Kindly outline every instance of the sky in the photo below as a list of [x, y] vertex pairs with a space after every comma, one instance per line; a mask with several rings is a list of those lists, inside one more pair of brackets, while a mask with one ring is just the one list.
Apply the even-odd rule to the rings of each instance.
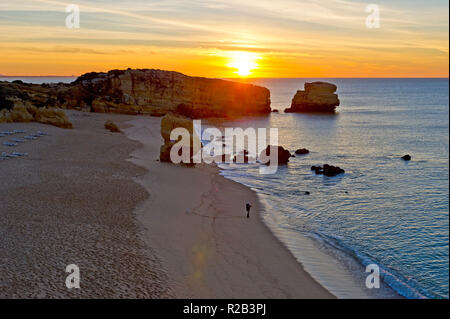
[[[151, 68], [178, 71], [188, 75], [225, 78], [234, 77], [449, 77], [449, 5], [447, 0], [416, 1], [412, 0], [370, 0], [366, 2], [349, 0], [111, 0], [72, 0], [68, 2], [56, 0], [0, 0], [0, 75], [43, 75], [77, 76], [86, 72], [133, 68]], [[67, 28], [66, 19], [72, 12], [66, 13], [66, 6], [76, 4], [80, 10], [80, 28]], [[368, 28], [365, 19], [374, 12], [366, 12], [367, 4], [376, 4], [379, 9], [379, 28]]]

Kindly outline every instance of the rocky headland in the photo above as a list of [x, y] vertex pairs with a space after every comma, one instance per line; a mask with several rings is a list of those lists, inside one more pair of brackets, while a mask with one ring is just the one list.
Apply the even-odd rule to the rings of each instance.
[[114, 70], [104, 73], [93, 72], [82, 75], [72, 83], [44, 84], [40, 85], [25, 83], [21, 81], [7, 82], [0, 82], [0, 109], [6, 108], [10, 109], [17, 105], [31, 105], [39, 108], [44, 106], [104, 113], [141, 114], [157, 116], [162, 116], [170, 112], [175, 112], [193, 118], [220, 117], [236, 117], [244, 115], [267, 114], [271, 112], [269, 90], [263, 87], [224, 80], [187, 76], [177, 72], [149, 69], [129, 69], [127, 70]]

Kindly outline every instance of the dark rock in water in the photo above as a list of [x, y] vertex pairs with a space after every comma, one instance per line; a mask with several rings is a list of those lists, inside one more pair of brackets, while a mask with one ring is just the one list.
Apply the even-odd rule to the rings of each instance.
[[305, 195], [310, 195], [310, 192], [309, 191], [305, 191]]
[[411, 160], [411, 156], [408, 154], [406, 155], [405, 155], [402, 157], [401, 158], [406, 161], [410, 161]]
[[329, 164], [324, 164], [323, 167], [317, 166], [313, 166], [312, 165], [311, 170], [315, 171], [315, 173], [319, 175], [332, 176], [336, 176], [336, 175], [345, 173], [345, 170], [344, 170], [337, 166], [327, 165]]
[[300, 148], [302, 149], [297, 149], [295, 152], [295, 154], [301, 155], [308, 154], [309, 152], [309, 150], [305, 148]]
[[326, 176], [336, 176], [336, 175], [345, 173], [345, 170], [344, 170], [337, 166], [327, 165], [329, 164], [324, 164], [323, 169], [323, 174]]
[[319, 82], [305, 83], [304, 90], [298, 90], [293, 99], [290, 108], [285, 109], [285, 113], [296, 112], [335, 112], [335, 108], [341, 104], [338, 98], [337, 94], [333, 93], [337, 90], [337, 86], [331, 83], [323, 82]]
[[270, 157], [272, 151], [277, 152], [278, 164], [287, 164], [289, 161], [289, 159], [292, 155], [289, 151], [285, 149], [281, 146], [276, 146], [269, 145], [266, 149], [261, 152], [261, 156], [260, 157], [263, 163], [264, 161], [266, 165], [270, 165], [270, 164], [269, 155]]
[[277, 113], [280, 111], [276, 109], [274, 109], [270, 112]]

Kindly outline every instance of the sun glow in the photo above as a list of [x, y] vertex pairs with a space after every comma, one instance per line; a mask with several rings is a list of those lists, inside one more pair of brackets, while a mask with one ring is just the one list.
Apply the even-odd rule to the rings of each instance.
[[261, 57], [255, 53], [249, 52], [240, 51], [231, 52], [229, 59], [228, 67], [236, 69], [235, 73], [243, 77], [247, 76], [251, 74], [253, 70], [258, 68], [257, 60], [261, 59]]

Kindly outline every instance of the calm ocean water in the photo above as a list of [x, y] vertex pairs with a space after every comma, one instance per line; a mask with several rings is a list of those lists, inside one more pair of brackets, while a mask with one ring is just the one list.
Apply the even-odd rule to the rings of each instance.
[[[291, 159], [289, 166], [281, 167], [275, 175], [260, 175], [257, 164], [221, 164], [222, 175], [251, 187], [257, 192], [264, 206], [263, 219], [274, 233], [291, 251], [313, 277], [339, 297], [394, 297], [400, 295], [410, 298], [449, 298], [449, 102], [448, 79], [325, 79], [337, 85], [341, 104], [336, 115], [291, 114], [273, 113], [267, 117], [251, 117], [232, 122], [226, 122], [223, 126], [258, 127], [275, 127], [279, 129], [279, 144], [292, 151], [303, 146], [311, 150], [311, 154]], [[316, 79], [258, 79], [251, 82], [271, 89], [272, 107], [281, 110], [288, 107], [297, 89], [303, 88], [304, 83]], [[383, 281], [380, 289], [366, 289], [365, 284], [365, 265], [374, 263], [380, 266]], [[346, 170], [346, 174], [334, 177], [316, 176], [310, 170], [310, 166], [325, 163], [338, 165]], [[71, 82], [74, 78], [21, 78], [25, 82]], [[405, 154], [412, 154], [412, 162], [403, 162], [399, 157]]]
[[69, 83], [75, 80], [76, 80], [77, 77], [55, 77], [57, 76], [51, 77], [27, 76], [25, 77], [6, 77], [0, 76], [0, 81], [7, 81], [11, 82], [15, 80], [20, 80], [26, 83], [40, 84], [45, 83], [56, 83], [60, 82], [65, 83]]
[[[294, 158], [274, 175], [260, 175], [257, 164], [221, 164], [223, 176], [249, 186], [257, 191], [265, 207], [264, 219], [275, 234], [285, 244], [312, 275], [339, 297], [394, 297], [396, 293], [409, 298], [449, 298], [449, 104], [448, 79], [325, 79], [337, 85], [341, 104], [336, 115], [291, 114], [272, 114], [267, 118], [248, 118], [228, 123], [224, 126], [259, 127], [275, 127], [279, 129], [279, 144], [292, 151], [303, 146], [311, 150], [310, 154]], [[316, 79], [259, 79], [251, 82], [271, 89], [272, 107], [282, 110], [288, 106], [297, 89], [303, 88], [304, 82]], [[367, 289], [365, 285], [365, 265], [373, 263], [379, 265], [383, 280], [382, 289]], [[339, 166], [347, 170], [344, 175], [333, 177], [317, 176], [310, 171], [310, 166], [325, 163]], [[405, 154], [412, 154], [412, 161], [406, 162], [399, 158]]]

